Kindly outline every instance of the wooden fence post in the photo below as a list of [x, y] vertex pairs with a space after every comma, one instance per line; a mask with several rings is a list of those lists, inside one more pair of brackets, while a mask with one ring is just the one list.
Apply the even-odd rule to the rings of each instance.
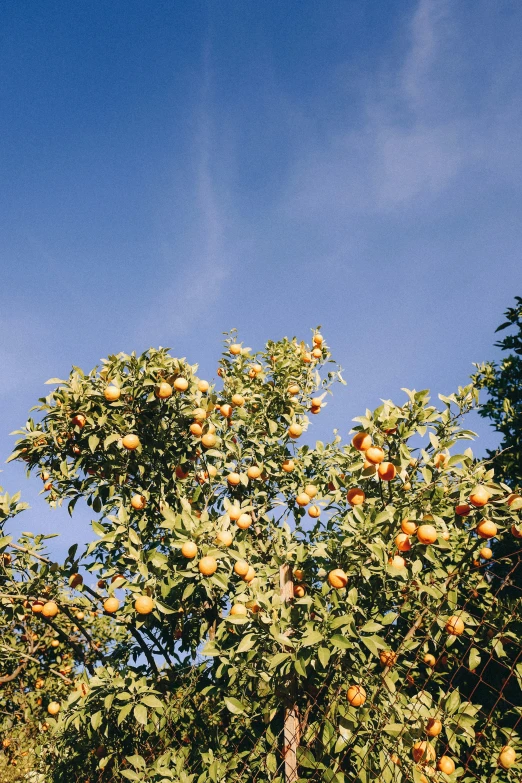
[[[298, 778], [297, 749], [300, 742], [300, 729], [299, 710], [298, 706], [295, 702], [295, 696], [293, 687], [284, 708], [284, 726], [283, 739], [284, 745], [283, 750], [285, 769], [285, 783], [295, 783]], [[290, 565], [285, 564], [280, 567], [280, 593], [282, 598], [285, 603], [289, 603], [294, 597], [293, 587], [292, 570]]]

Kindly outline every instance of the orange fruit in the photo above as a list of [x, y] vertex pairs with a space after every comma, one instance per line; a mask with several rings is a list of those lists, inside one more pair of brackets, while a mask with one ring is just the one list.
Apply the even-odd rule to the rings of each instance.
[[310, 412], [315, 415], [319, 414], [321, 410], [321, 405], [317, 405], [319, 406], [311, 406], [310, 408]]
[[351, 506], [355, 506], [363, 504], [366, 498], [365, 492], [360, 488], [356, 487], [349, 490], [347, 494], [347, 498], [348, 502]]
[[121, 392], [120, 388], [113, 384], [109, 384], [104, 391], [104, 396], [106, 400], [110, 402], [118, 400], [121, 396]]
[[322, 344], [324, 340], [323, 336], [319, 333], [317, 333], [313, 335], [313, 343], [316, 345], [322, 345]]
[[511, 530], [511, 532], [514, 537], [519, 539], [522, 538], [522, 531], [519, 531], [515, 525], [512, 525]]
[[85, 613], [81, 611], [80, 611], [76, 613], [75, 616], [77, 620], [82, 621], [85, 617]]
[[165, 382], [160, 382], [155, 391], [156, 397], [160, 399], [166, 399], [172, 396], [173, 391], [172, 387], [169, 383]]
[[429, 718], [426, 724], [425, 731], [428, 736], [433, 737], [437, 736], [441, 733], [442, 729], [442, 724], [440, 720], [433, 718]]
[[133, 434], [128, 434], [123, 437], [122, 442], [123, 447], [129, 450], [133, 450], [137, 449], [140, 445], [140, 441], [137, 435]]
[[436, 756], [435, 750], [429, 742], [425, 741], [418, 741], [413, 744], [412, 752], [413, 758], [415, 762], [423, 761], [427, 762], [435, 760]]
[[155, 606], [154, 600], [150, 597], [146, 595], [141, 595], [136, 598], [134, 605], [135, 611], [139, 614], [144, 615], [148, 614], [152, 612]]
[[209, 385], [208, 381], [204, 380], [199, 380], [198, 383], [197, 387], [200, 392], [205, 393], [209, 390]]
[[190, 426], [189, 429], [192, 435], [196, 437], [201, 437], [203, 432], [203, 430], [201, 424], [197, 422], [193, 422]]
[[508, 769], [515, 764], [517, 756], [515, 750], [511, 746], [507, 745], [502, 748], [498, 758], [498, 765], [505, 769]]
[[295, 469], [295, 464], [293, 460], [291, 459], [286, 459], [282, 464], [282, 470], [287, 473], [292, 473]]
[[51, 647], [56, 648], [60, 645], [60, 643], [58, 639], [53, 639], [51, 642]]
[[217, 442], [217, 438], [215, 434], [211, 432], [207, 432], [202, 436], [201, 441], [202, 445], [206, 448], [211, 448], [215, 446]]
[[216, 537], [216, 541], [220, 544], [227, 547], [231, 545], [233, 540], [233, 537], [231, 532], [227, 530], [223, 530], [218, 533]]
[[106, 599], [103, 604], [103, 607], [106, 612], [110, 614], [116, 612], [120, 606], [120, 602], [117, 598], [112, 596]]
[[194, 420], [195, 421], [199, 423], [203, 422], [206, 418], [207, 416], [207, 412], [202, 408], [197, 407], [199, 408], [194, 409], [194, 410], [191, 415]]
[[296, 580], [301, 581], [304, 577], [304, 572], [303, 570], [299, 568], [295, 568], [294, 570], [293, 568], [293, 576]]
[[215, 558], [211, 556], [204, 556], [199, 562], [198, 567], [201, 574], [205, 576], [210, 576], [216, 572], [217, 568], [217, 562]]
[[455, 513], [460, 516], [467, 516], [471, 513], [472, 509], [470, 505], [466, 503], [459, 503], [455, 508]]
[[313, 518], [318, 518], [319, 517], [321, 512], [319, 507], [316, 505], [312, 505], [308, 510], [308, 512], [309, 516]]
[[249, 583], [255, 578], [256, 574], [255, 569], [251, 566], [249, 566], [248, 570], [244, 577], [243, 578], [245, 582]]
[[45, 680], [43, 679], [37, 679], [35, 683], [35, 688], [37, 689], [41, 689], [43, 688], [45, 684]]
[[234, 572], [239, 576], [243, 577], [247, 574], [250, 567], [246, 560], [237, 560], [234, 566]]
[[242, 513], [237, 520], [236, 524], [240, 529], [244, 530], [249, 528], [252, 524], [252, 517], [247, 513]]
[[232, 605], [230, 611], [230, 615], [240, 617], [247, 617], [248, 611], [245, 605], [239, 603]]
[[312, 355], [311, 352], [304, 352], [302, 355], [302, 361], [307, 364], [311, 363], [312, 359]]
[[350, 705], [356, 707], [362, 706], [365, 702], [367, 697], [365, 689], [359, 685], [353, 685], [348, 688], [347, 695], [347, 699]]
[[233, 410], [232, 406], [227, 403], [225, 403], [220, 406], [219, 410], [222, 416], [226, 418], [227, 418], [231, 417]]
[[258, 479], [261, 475], [261, 469], [256, 465], [251, 465], [247, 470], [247, 476], [251, 479]]
[[463, 621], [460, 617], [456, 616], [451, 616], [446, 623], [445, 627], [447, 632], [451, 635], [456, 636], [460, 636], [464, 632], [465, 626]]
[[388, 563], [390, 565], [398, 569], [403, 569], [406, 565], [406, 560], [402, 557], [398, 555], [389, 558]]
[[397, 654], [390, 650], [382, 650], [379, 654], [379, 659], [381, 664], [386, 667], [390, 667], [394, 665], [397, 659]]
[[296, 384], [292, 384], [288, 387], [287, 392], [292, 396], [298, 395], [300, 391], [300, 387]]
[[307, 493], [303, 492], [299, 493], [296, 497], [296, 503], [301, 507], [303, 507], [309, 504], [311, 499], [309, 495]]
[[434, 460], [434, 464], [436, 468], [443, 469], [449, 459], [449, 454], [440, 452], [435, 455]]
[[60, 703], [53, 701], [48, 704], [47, 711], [51, 716], [54, 716], [58, 714], [61, 708], [61, 707]]
[[394, 479], [396, 475], [397, 471], [395, 465], [390, 462], [381, 462], [378, 467], [378, 474], [380, 478], [384, 481], [390, 481]]
[[231, 472], [228, 476], [227, 479], [228, 483], [232, 486], [237, 486], [240, 484], [241, 478], [239, 474], [235, 472]]
[[413, 521], [407, 519], [403, 519], [401, 523], [401, 528], [402, 532], [409, 535], [413, 535], [417, 530], [417, 524]]
[[238, 407], [242, 407], [245, 403], [245, 399], [241, 394], [237, 393], [232, 396], [231, 401], [234, 406]]
[[484, 519], [477, 525], [476, 530], [479, 537], [486, 539], [494, 538], [497, 534], [498, 530], [496, 524], [489, 520]]
[[482, 547], [480, 551], [480, 556], [484, 559], [488, 560], [492, 558], [493, 554], [492, 550], [488, 547]]
[[317, 496], [318, 492], [318, 488], [314, 485], [309, 484], [304, 487], [304, 493], [308, 495], [310, 499], [312, 499]]
[[142, 495], [135, 494], [131, 499], [131, 506], [136, 510], [142, 510], [146, 505], [146, 498]]
[[235, 505], [231, 505], [233, 506], [230, 506], [227, 513], [231, 521], [237, 521], [242, 513], [240, 507]]
[[322, 357], [322, 352], [321, 348], [317, 347], [315, 347], [312, 351], [311, 353], [313, 358], [314, 358], [318, 359]]
[[368, 462], [376, 465], [382, 463], [384, 460], [385, 454], [382, 448], [375, 446], [370, 446], [365, 452], [365, 457]]
[[301, 598], [305, 596], [306, 592], [305, 586], [298, 584], [300, 585], [294, 585], [293, 591], [294, 595], [294, 597], [299, 598]]
[[242, 349], [240, 344], [235, 343], [230, 345], [229, 349], [230, 353], [234, 356], [236, 356], [240, 354]]
[[182, 377], [177, 377], [179, 378], [176, 378], [173, 384], [174, 389], [179, 392], [183, 392], [187, 390], [189, 385], [189, 384], [188, 380]]
[[395, 544], [399, 552], [408, 552], [411, 548], [411, 544], [410, 539], [408, 535], [404, 533], [399, 533], [395, 538]]
[[86, 422], [86, 418], [84, 414], [79, 413], [79, 414], [74, 415], [71, 420], [72, 425], [75, 426], [79, 427], [81, 429], [85, 426]]
[[455, 770], [455, 764], [453, 760], [449, 757], [444, 755], [439, 758], [437, 765], [437, 769], [447, 775], [451, 775]]
[[417, 537], [420, 543], [428, 545], [434, 543], [437, 539], [437, 532], [434, 526], [428, 524], [420, 525], [417, 531]]
[[489, 501], [490, 495], [487, 489], [483, 486], [477, 485], [470, 494], [469, 499], [471, 504], [476, 507], [484, 507]]
[[299, 438], [302, 434], [303, 430], [302, 426], [296, 422], [294, 422], [289, 426], [288, 430], [288, 434], [290, 438], [295, 439]]
[[196, 544], [192, 541], [185, 541], [181, 548], [181, 552], [184, 557], [188, 559], [193, 559], [197, 554], [198, 549]]
[[348, 577], [344, 570], [340, 569], [333, 569], [328, 575], [328, 581], [331, 586], [336, 589], [340, 589], [346, 587], [348, 581]]
[[59, 609], [57, 604], [53, 601], [49, 601], [44, 604], [41, 612], [43, 616], [50, 618], [55, 617], [59, 613]]
[[514, 510], [518, 510], [522, 508], [522, 496], [516, 493], [511, 493], [508, 497], [506, 501], [507, 505]]
[[69, 583], [70, 587], [74, 589], [83, 584], [83, 578], [81, 574], [72, 574], [70, 578], [69, 579]]
[[357, 432], [352, 439], [352, 446], [358, 450], [364, 452], [372, 446], [372, 441], [371, 437], [368, 433], [362, 432]]
[[423, 657], [423, 662], [427, 665], [433, 668], [434, 667], [436, 663], [436, 659], [435, 658], [432, 654], [428, 653]]
[[312, 408], [321, 408], [322, 404], [322, 402], [321, 398], [317, 397], [311, 399], [310, 404]]

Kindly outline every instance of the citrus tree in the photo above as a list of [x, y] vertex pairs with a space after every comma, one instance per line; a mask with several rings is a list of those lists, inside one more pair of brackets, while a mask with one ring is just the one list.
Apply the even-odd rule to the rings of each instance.
[[497, 541], [522, 535], [516, 500], [506, 485], [495, 480], [494, 463], [476, 460], [467, 442], [474, 437], [462, 420], [477, 403], [477, 389], [472, 384], [432, 405], [427, 391], [406, 391], [401, 405], [389, 401], [359, 417], [347, 443], [336, 431], [331, 442], [311, 444], [307, 429], [325, 405], [334, 382], [343, 380], [318, 329], [309, 344], [283, 338], [256, 353], [227, 335], [216, 386], [196, 375], [198, 368], [160, 348], [137, 355], [116, 354], [86, 375], [76, 367], [67, 380], [52, 379], [55, 388], [20, 432], [14, 455], [40, 475], [50, 505], [66, 504], [72, 515], [79, 500], [92, 507], [94, 539], [79, 560], [74, 551], [59, 572], [79, 597], [125, 634], [119, 654], [83, 674], [87, 692], [69, 694], [40, 753], [42, 781], [120, 780], [191, 783], [207, 781], [393, 781], [514, 780], [520, 778], [521, 664], [520, 597], [490, 570]]

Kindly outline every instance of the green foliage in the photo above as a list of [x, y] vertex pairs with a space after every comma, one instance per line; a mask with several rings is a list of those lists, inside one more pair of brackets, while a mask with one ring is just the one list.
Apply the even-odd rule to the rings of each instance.
[[[297, 760], [299, 781], [422, 782], [424, 774], [442, 781], [509, 780], [520, 771], [520, 760], [510, 773], [497, 766], [497, 757], [503, 744], [522, 750], [519, 732], [522, 704], [517, 664], [520, 647], [520, 600], [480, 557], [479, 523], [489, 520], [501, 541], [518, 532], [519, 512], [507, 503], [509, 486], [496, 480], [492, 464], [474, 459], [463, 418], [478, 403], [474, 384], [432, 405], [427, 391], [407, 391], [400, 406], [390, 401], [356, 419], [356, 432], [367, 433], [377, 452], [361, 452], [335, 432], [332, 442], [296, 445], [341, 375], [324, 340], [316, 334], [310, 347], [293, 339], [270, 342], [258, 353], [237, 346], [235, 333], [227, 337], [219, 366], [220, 388], [198, 380], [196, 367], [162, 349], [111, 357], [87, 375], [77, 368], [37, 405], [38, 417], [20, 431], [14, 454], [42, 477], [47, 501], [54, 506], [65, 502], [72, 514], [78, 499], [85, 499], [96, 515], [92, 525], [95, 537], [82, 555], [73, 548], [64, 564], [56, 567], [35, 558], [41, 539], [23, 540], [26, 561], [16, 577], [6, 571], [4, 585], [17, 592], [12, 612], [23, 613], [23, 599], [49, 591], [65, 613], [70, 604], [103, 614], [75, 652], [75, 665], [85, 685], [57, 695], [63, 706], [45, 741], [38, 744], [36, 768], [46, 781], [141, 781], [191, 783], [210, 781], [283, 781], [288, 773], [288, 715], [298, 715]], [[432, 759], [414, 760], [415, 743], [426, 738], [426, 722], [437, 715], [444, 727], [433, 743], [436, 755], [452, 755], [458, 771], [450, 778], [434, 771]], [[485, 687], [498, 666], [516, 673], [508, 699], [503, 687]], [[405, 519], [433, 536], [430, 544], [412, 534], [405, 543], [396, 538]], [[350, 701], [351, 687], [362, 686], [366, 697], [360, 705]], [[462, 635], [448, 632], [454, 617], [464, 622]], [[485, 502], [472, 502], [477, 487], [486, 491]], [[121, 603], [115, 612], [106, 600], [116, 595]], [[89, 575], [81, 585], [73, 579], [81, 569]], [[347, 498], [358, 488], [360, 504]], [[455, 511], [468, 503], [467, 515]], [[196, 554], [183, 547], [194, 543]]]

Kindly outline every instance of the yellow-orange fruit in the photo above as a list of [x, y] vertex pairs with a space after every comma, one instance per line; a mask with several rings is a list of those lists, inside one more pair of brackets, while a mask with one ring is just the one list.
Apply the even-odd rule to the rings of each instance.
[[199, 562], [198, 567], [201, 574], [205, 576], [209, 576], [213, 574], [217, 569], [217, 562], [215, 558], [211, 556], [204, 556]]
[[69, 579], [69, 584], [72, 589], [76, 588], [83, 584], [83, 577], [81, 574], [75, 573], [77, 574], [72, 574]]
[[368, 462], [374, 465], [381, 464], [384, 460], [385, 454], [382, 448], [375, 446], [370, 446], [365, 452], [365, 457]]
[[75, 426], [79, 427], [81, 429], [85, 426], [86, 422], [86, 418], [84, 414], [79, 413], [79, 414], [74, 415], [71, 420], [72, 425]]
[[172, 387], [169, 383], [165, 382], [160, 382], [155, 391], [156, 397], [160, 399], [166, 399], [172, 396], [173, 391]]
[[293, 591], [294, 595], [294, 597], [298, 598], [302, 598], [306, 594], [306, 590], [304, 585], [298, 584], [300, 585], [294, 585]]
[[423, 661], [424, 663], [432, 668], [434, 667], [436, 663], [436, 659], [435, 658], [432, 654], [428, 653], [424, 655]]
[[295, 439], [299, 438], [302, 434], [303, 430], [302, 426], [295, 422], [289, 426], [288, 430], [288, 434], [290, 438]]
[[32, 604], [31, 608], [33, 613], [37, 614], [42, 612], [43, 606], [44, 605], [42, 601], [36, 601]]
[[250, 567], [246, 560], [237, 560], [234, 566], [234, 572], [239, 576], [244, 577], [247, 573]]
[[488, 490], [484, 486], [478, 485], [472, 491], [469, 496], [469, 500], [472, 505], [476, 507], [483, 507], [489, 502], [490, 496]]
[[303, 507], [309, 504], [311, 499], [310, 500], [310, 496], [306, 493], [304, 492], [297, 494], [296, 501], [297, 505]]
[[428, 524], [420, 525], [417, 531], [417, 537], [421, 544], [430, 544], [434, 543], [437, 539], [437, 532], [434, 526]]
[[106, 400], [110, 402], [118, 400], [121, 396], [121, 392], [120, 388], [113, 384], [109, 384], [104, 391], [104, 396]]
[[362, 432], [357, 432], [352, 439], [352, 446], [358, 450], [364, 452], [371, 447], [372, 443], [371, 437], [368, 433]]
[[242, 513], [240, 507], [235, 505], [231, 505], [233, 506], [230, 506], [227, 513], [231, 521], [237, 521]]
[[54, 716], [58, 714], [61, 708], [61, 707], [60, 703], [53, 701], [48, 704], [47, 711], [51, 716]]
[[297, 395], [300, 391], [300, 387], [296, 384], [290, 384], [287, 390], [290, 395], [293, 396]]
[[411, 548], [411, 544], [410, 539], [408, 535], [404, 533], [399, 533], [395, 538], [395, 544], [399, 552], [408, 552]]
[[308, 513], [310, 517], [315, 518], [319, 518], [321, 512], [319, 507], [317, 505], [313, 505], [308, 509]]
[[209, 385], [208, 381], [204, 380], [200, 380], [197, 387], [200, 392], [205, 393], [209, 390]]
[[113, 613], [117, 611], [120, 605], [119, 600], [115, 597], [109, 597], [104, 601], [103, 606], [105, 612], [109, 613]]
[[414, 761], [418, 762], [422, 760], [427, 762], [435, 760], [436, 756], [435, 750], [429, 742], [425, 741], [418, 741], [413, 744], [412, 753]]
[[322, 357], [322, 352], [321, 348], [317, 347], [315, 347], [312, 351], [311, 353], [313, 358], [314, 358], [318, 359]]
[[194, 422], [190, 425], [189, 429], [192, 435], [196, 437], [201, 437], [203, 433], [203, 429], [200, 423], [198, 422]]
[[242, 513], [236, 521], [236, 525], [243, 530], [248, 529], [252, 524], [252, 518], [250, 514], [246, 513]]
[[232, 605], [230, 611], [230, 615], [238, 617], [246, 617], [248, 613], [246, 606], [240, 603]]
[[456, 616], [451, 616], [446, 623], [445, 627], [447, 632], [451, 635], [456, 636], [460, 636], [464, 632], [465, 626], [463, 621], [460, 617]]
[[498, 765], [505, 769], [508, 769], [514, 765], [516, 761], [517, 757], [516, 753], [513, 747], [506, 745], [501, 750], [498, 759]]
[[293, 571], [293, 576], [296, 580], [301, 581], [304, 577], [304, 572], [302, 569], [298, 568], [294, 568]]
[[184, 378], [180, 377], [176, 378], [173, 385], [175, 390], [179, 392], [182, 392], [187, 390], [189, 385], [188, 380]]
[[230, 404], [226, 403], [221, 405], [219, 409], [222, 416], [226, 418], [227, 418], [231, 417], [233, 410], [232, 406]]
[[235, 472], [231, 472], [227, 477], [227, 482], [232, 486], [237, 486], [240, 484], [241, 478], [239, 474]]
[[222, 545], [227, 547], [231, 545], [233, 540], [233, 537], [231, 532], [227, 530], [223, 530], [218, 533], [216, 537], [217, 542]]
[[514, 537], [519, 539], [522, 538], [522, 531], [519, 531], [515, 525], [512, 525], [511, 530], [511, 532]]
[[231, 344], [229, 349], [230, 353], [234, 356], [236, 356], [240, 354], [242, 349], [240, 344], [234, 343], [235, 344]]
[[51, 642], [51, 647], [56, 648], [60, 645], [60, 643], [58, 639], [53, 639]]
[[409, 535], [413, 535], [417, 530], [417, 526], [416, 522], [407, 519], [403, 519], [401, 523], [401, 528], [402, 532]]
[[493, 553], [490, 547], [482, 547], [480, 550], [480, 556], [484, 559], [488, 560], [492, 558]]
[[137, 435], [133, 434], [128, 434], [123, 437], [122, 442], [123, 447], [129, 450], [133, 450], [137, 449], [140, 445], [140, 441]]
[[346, 587], [348, 581], [348, 577], [344, 570], [340, 569], [333, 569], [328, 575], [328, 581], [330, 585], [334, 588], [338, 589]]
[[85, 613], [81, 611], [80, 611], [76, 613], [75, 616], [77, 620], [82, 621], [85, 617]]
[[131, 506], [136, 510], [142, 510], [146, 505], [146, 498], [142, 495], [135, 494], [131, 499]]
[[206, 420], [207, 414], [204, 408], [195, 408], [191, 415], [195, 422], [200, 423]]
[[42, 611], [42, 615], [49, 618], [55, 617], [59, 613], [59, 609], [57, 604], [53, 601], [47, 601], [43, 606]]
[[432, 737], [436, 737], [441, 733], [442, 729], [442, 725], [441, 721], [435, 718], [429, 718], [426, 724], [425, 731], [428, 736]]
[[290, 459], [286, 459], [282, 464], [282, 470], [287, 473], [292, 473], [295, 469], [295, 465], [294, 461]]
[[455, 513], [460, 516], [467, 516], [471, 513], [472, 509], [470, 505], [466, 503], [459, 503], [455, 508]]
[[356, 707], [362, 706], [365, 702], [367, 697], [365, 689], [359, 685], [353, 685], [348, 688], [347, 695], [347, 699], [350, 705]]
[[246, 574], [245, 574], [243, 578], [245, 582], [249, 583], [255, 578], [256, 574], [255, 569], [251, 566], [250, 565]]
[[316, 345], [322, 345], [322, 344], [324, 340], [323, 336], [319, 333], [315, 333], [313, 336], [313, 343]]
[[394, 479], [396, 475], [397, 471], [395, 465], [390, 462], [381, 462], [378, 467], [378, 474], [382, 481], [390, 481]]
[[455, 764], [453, 760], [449, 757], [444, 755], [439, 758], [437, 765], [437, 769], [447, 775], [451, 775], [455, 770]]
[[258, 479], [261, 475], [261, 469], [256, 465], [251, 465], [247, 470], [247, 476], [251, 479]]
[[188, 559], [193, 559], [197, 555], [198, 549], [196, 544], [192, 541], [185, 541], [181, 548], [182, 555]]
[[134, 605], [135, 611], [139, 614], [144, 615], [148, 614], [152, 612], [155, 606], [154, 600], [150, 597], [146, 595], [141, 595], [136, 598]]
[[497, 535], [498, 529], [495, 523], [489, 520], [483, 519], [477, 526], [476, 531], [479, 537], [486, 539], [493, 538]]
[[506, 502], [509, 507], [514, 510], [518, 510], [522, 508], [522, 496], [517, 493], [512, 493], [507, 498]]
[[403, 569], [406, 565], [406, 560], [402, 557], [400, 555], [396, 555], [394, 556], [389, 558], [388, 560], [388, 564], [398, 569]]
[[237, 393], [232, 396], [231, 401], [234, 406], [238, 407], [242, 407], [245, 403], [245, 399], [241, 394]]
[[217, 437], [213, 432], [208, 432], [203, 434], [201, 440], [202, 445], [206, 448], [211, 448], [215, 446], [217, 442]]
[[363, 504], [366, 498], [365, 492], [360, 488], [356, 487], [349, 490], [347, 494], [347, 498], [348, 502], [351, 506], [355, 506]]
[[390, 650], [382, 650], [379, 654], [379, 658], [381, 665], [386, 667], [390, 667], [394, 665], [397, 659], [397, 654]]
[[443, 469], [449, 459], [449, 454], [445, 453], [437, 453], [434, 458], [434, 464], [436, 468]]
[[310, 499], [312, 499], [317, 496], [318, 492], [318, 488], [315, 485], [309, 484], [304, 487], [304, 493], [308, 495]]

